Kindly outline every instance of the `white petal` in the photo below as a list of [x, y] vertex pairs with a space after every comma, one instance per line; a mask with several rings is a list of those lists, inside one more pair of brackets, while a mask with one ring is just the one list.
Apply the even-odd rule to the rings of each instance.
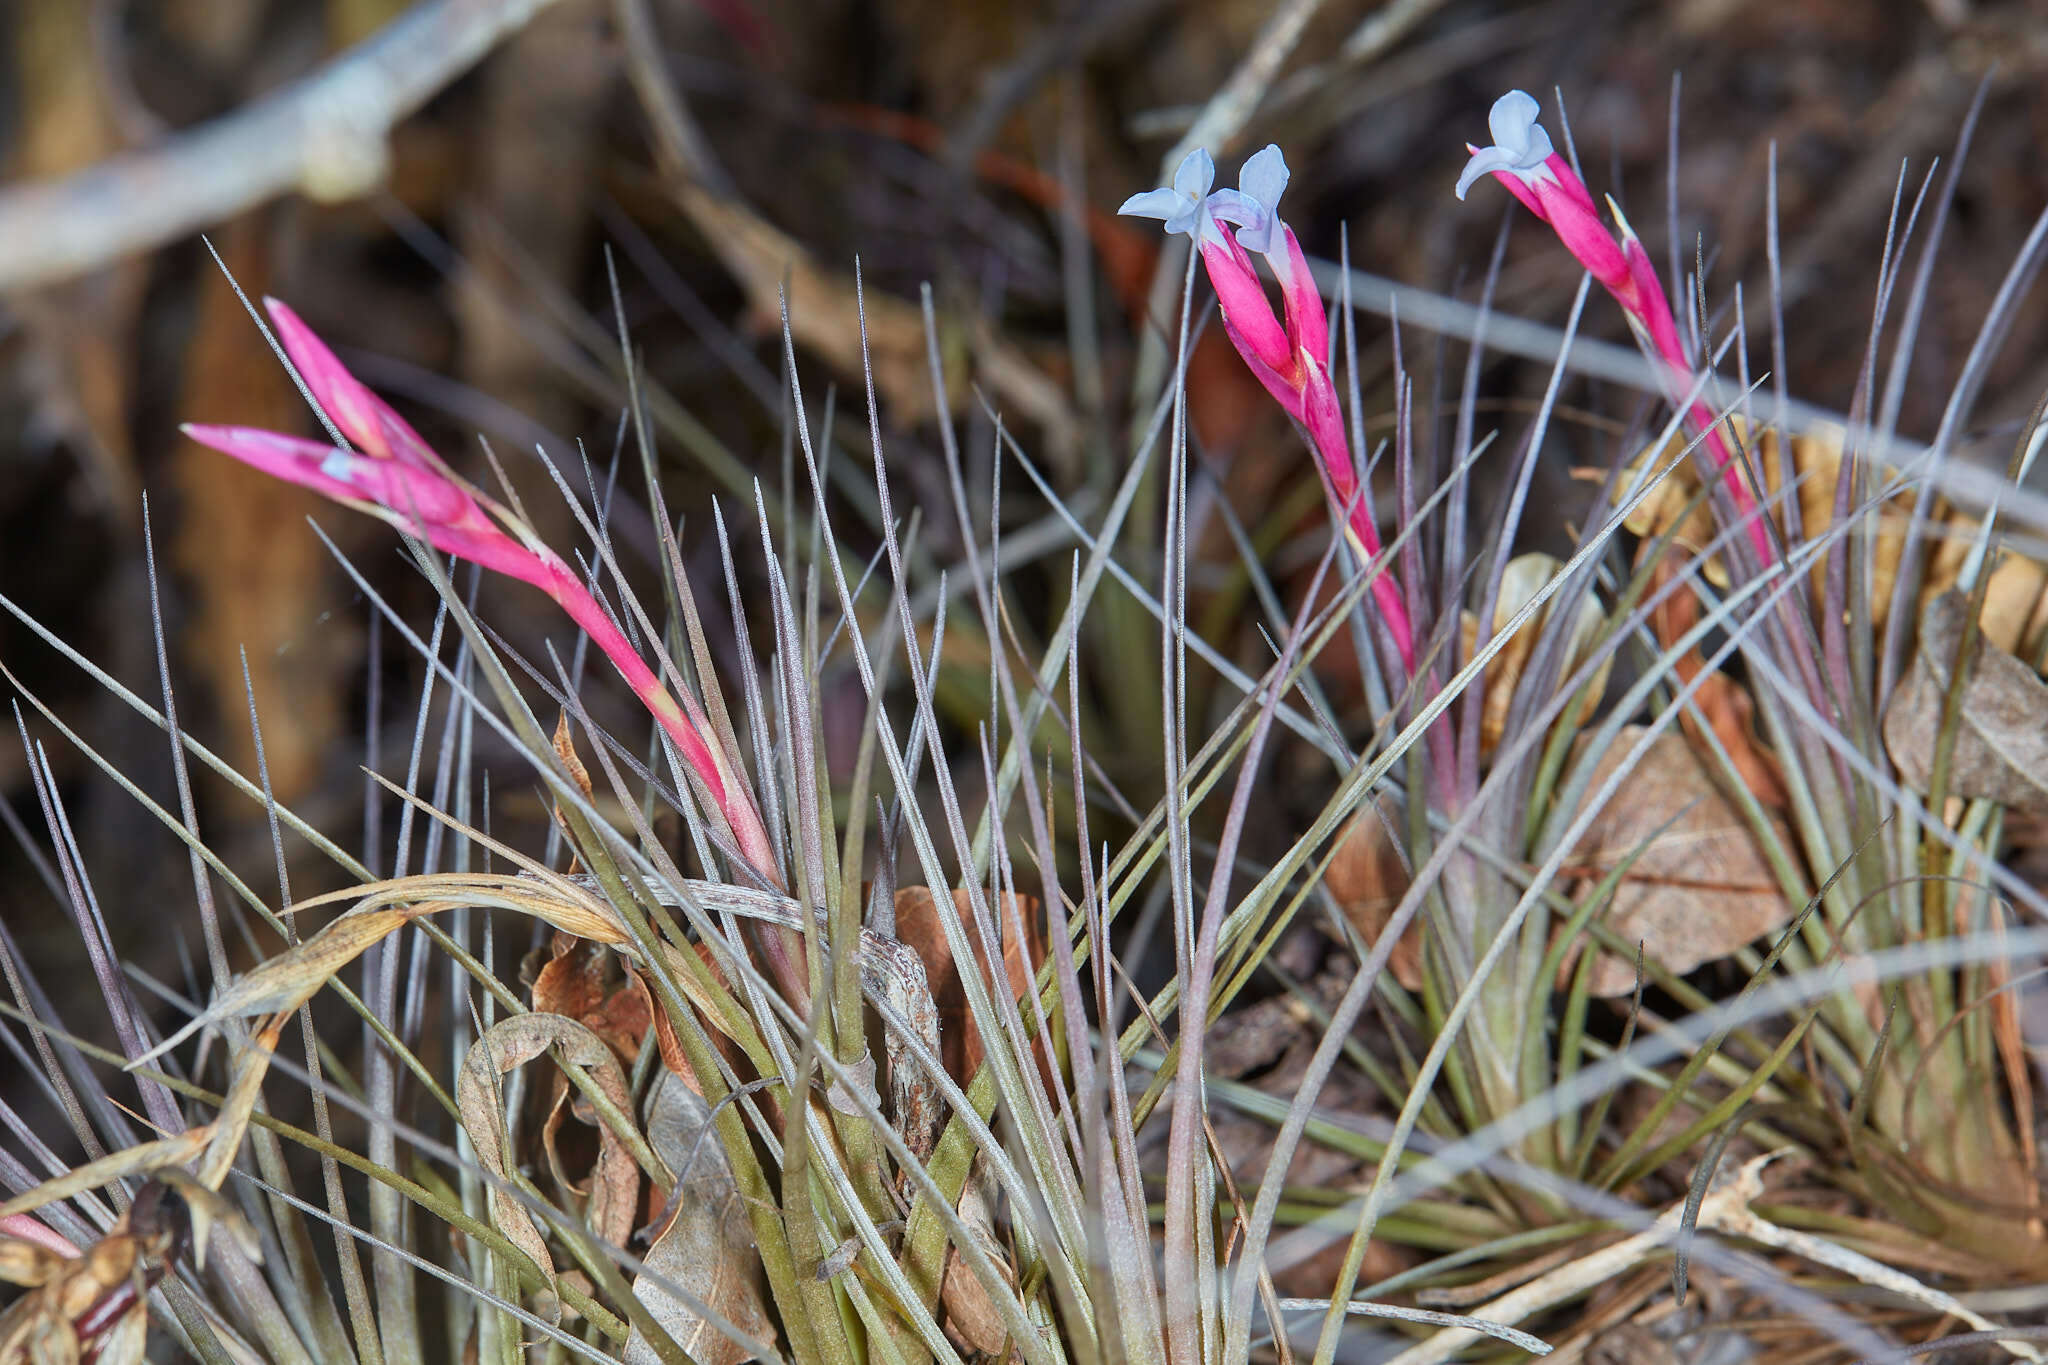
[[1519, 169], [1528, 170], [1548, 159], [1553, 149], [1546, 131], [1537, 122], [1541, 108], [1534, 98], [1521, 90], [1512, 90], [1498, 99], [1489, 112], [1489, 126], [1497, 146], [1514, 157]]
[[1257, 202], [1271, 215], [1277, 216], [1278, 203], [1289, 182], [1290, 174], [1280, 148], [1275, 144], [1269, 144], [1245, 162], [1239, 177], [1239, 188], [1244, 196]]
[[1265, 204], [1240, 191], [1226, 188], [1212, 192], [1206, 199], [1212, 213], [1219, 219], [1244, 226], [1248, 226], [1263, 220], [1268, 216]]
[[1119, 210], [1119, 214], [1169, 220], [1186, 209], [1188, 203], [1184, 197], [1171, 188], [1157, 188], [1127, 198]]
[[1174, 191], [1190, 200], [1198, 200], [1207, 195], [1214, 181], [1214, 162], [1208, 151], [1199, 147], [1189, 152], [1175, 172], [1173, 186]]

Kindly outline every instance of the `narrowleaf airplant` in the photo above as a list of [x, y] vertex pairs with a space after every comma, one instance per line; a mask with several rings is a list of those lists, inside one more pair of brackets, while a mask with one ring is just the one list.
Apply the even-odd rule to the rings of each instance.
[[[658, 626], [631, 595], [601, 519], [570, 497], [608, 575], [572, 568], [514, 508], [469, 483], [281, 302], [267, 311], [329, 439], [193, 424], [191, 438], [402, 531], [462, 639], [455, 663], [387, 611], [427, 665], [421, 736], [442, 691], [450, 772], [434, 800], [393, 782], [409, 810], [492, 859], [382, 880], [176, 723], [103, 672], [93, 676], [269, 817], [344, 872], [347, 890], [274, 904], [203, 843], [190, 797], [166, 811], [31, 696], [39, 712], [194, 850], [195, 899], [218, 947], [214, 881], [279, 935], [188, 1021], [159, 1042], [111, 968], [100, 979], [121, 1048], [97, 1052], [17, 985], [89, 1162], [43, 1182], [9, 1159], [0, 1271], [35, 1289], [5, 1329], [57, 1358], [138, 1359], [146, 1324], [206, 1359], [422, 1361], [422, 1268], [447, 1286], [448, 1354], [512, 1363], [528, 1339], [589, 1359], [876, 1365], [1234, 1365], [1295, 1347], [1290, 1314], [1319, 1313], [1318, 1365], [1357, 1318], [1407, 1319], [1408, 1363], [1445, 1359], [1483, 1335], [1527, 1353], [1585, 1335], [1555, 1309], [1605, 1285], [1640, 1306], [1695, 1223], [1988, 1328], [1969, 1305], [1884, 1263], [1918, 1237], [1987, 1282], [2047, 1268], [2007, 903], [2041, 904], [1996, 863], [2026, 776], [1997, 768], [1999, 702], [2029, 698], [2044, 627], [2029, 609], [2010, 632], [1980, 609], [2028, 578], [1999, 556], [1997, 509], [1969, 523], [1932, 494], [2014, 302], [2000, 296], [1932, 449], [1909, 468], [1873, 382], [1831, 448], [1722, 374], [1743, 319], [1716, 342], [1700, 281], [1664, 283], [1617, 205], [1612, 232], [1525, 93], [1505, 95], [1454, 188], [1501, 182], [1586, 268], [1540, 404], [1512, 457], [1474, 439], [1476, 347], [1449, 469], [1422, 488], [1412, 377], [1394, 346], [1391, 507], [1376, 506], [1348, 291], [1337, 314], [1280, 203], [1291, 173], [1277, 144], [1252, 154], [1229, 190], [1202, 148], [1121, 208], [1189, 238], [1242, 366], [1300, 431], [1333, 529], [1291, 614], [1253, 554], [1235, 567], [1264, 591], [1263, 668], [1190, 630], [1186, 331], [1175, 385], [1144, 417], [1121, 483], [1089, 523], [1000, 424], [997, 452], [1044, 495], [1034, 541], [1074, 550], [1027, 673], [1003, 507], [970, 507], [928, 294], [925, 332], [959, 564], [936, 573], [893, 489], [871, 369], [865, 393], [874, 482], [854, 508], [832, 494], [835, 423], [813, 423], [790, 328], [783, 331], [790, 512], [757, 494], [754, 557], [711, 515], [745, 706], [729, 709], [651, 454], [644, 460], [673, 620]], [[1516, 556], [1535, 463], [1548, 455], [1594, 282], [1623, 310], [1664, 424], [1617, 442], [1568, 556]], [[1130, 799], [1088, 751], [1082, 626], [1108, 577], [1157, 620], [1165, 766], [1154, 796]], [[1312, 921], [1346, 958], [1342, 989], [1308, 1007], [1313, 1053], [1286, 1097], [1213, 1076], [1211, 1037], [1254, 981], [1292, 984], [1275, 948]], [[655, 724], [652, 746], [597, 727], [569, 670], [520, 661], [474, 617], [445, 556], [538, 588], [608, 660]], [[527, 765], [574, 857], [566, 866], [491, 836], [471, 815], [474, 726], [487, 726]], [[428, 1047], [424, 966], [403, 1001], [357, 996], [336, 972], [412, 926], [449, 968], [447, 1056]], [[1850, 1310], [1707, 1240], [1684, 1252], [1860, 1356], [1892, 1345]], [[358, 1013], [419, 1104], [382, 1106], [322, 1049], [308, 1005], [331, 996]], [[1274, 1245], [1290, 1222], [1346, 1245], [1321, 1295], [1282, 1298]], [[553, 929], [529, 981], [496, 970], [476, 911], [512, 911]], [[1169, 923], [1176, 972], [1148, 998], [1118, 958], [1148, 903]], [[1164, 561], [1126, 567], [1113, 558], [1141, 487], [1165, 466]], [[65, 900], [100, 946], [52, 772], [30, 746]], [[283, 1151], [317, 1158], [336, 1241], [331, 1289]], [[1847, 1206], [1755, 1208], [1787, 1149]], [[1379, 715], [1348, 733], [1321, 688], [1344, 639]], [[1338, 1145], [1371, 1167], [1351, 1189], [1288, 1184], [1306, 1141]], [[1214, 1137], [1212, 1103], [1258, 1113], [1277, 1133], [1256, 1161], [1234, 1163]], [[1283, 751], [1327, 770], [1312, 801], [1271, 801], [1287, 830], [1254, 829]], [[834, 683], [864, 704], [853, 771], [834, 771], [825, 700]], [[1506, 465], [1496, 521], [1477, 539], [1455, 534], [1482, 459]], [[90, 1060], [133, 1070], [155, 1137], [102, 1103]], [[1376, 1089], [1392, 1120], [1329, 1112], [1323, 1087], [1344, 1066]], [[1738, 850], [1744, 885], [1718, 885], [1672, 845], [1705, 834]], [[1644, 906], [1693, 880], [1701, 934], [1676, 945]], [[308, 1087], [317, 1131], [282, 1122], [257, 1101], [279, 1074]], [[963, 637], [975, 651], [973, 712], [947, 708], [937, 681]], [[561, 1100], [536, 1138], [518, 1072], [544, 1059]], [[180, 1059], [200, 1031], [227, 1042], [219, 1094]], [[564, 1166], [561, 1125], [588, 1120], [600, 1155], [580, 1176]], [[328, 1103], [355, 1109], [377, 1134], [365, 1156], [333, 1138]], [[1358, 1284], [1374, 1238], [1417, 1251], [1382, 1284]], [[164, 1208], [235, 1230], [214, 1263]], [[1219, 678], [1216, 706], [1190, 707], [1189, 657]], [[682, 815], [695, 865], [654, 831], [662, 807]], [[350, 1220], [344, 1166], [373, 1193], [368, 1231]], [[1393, 1301], [1467, 1289], [1470, 1317]], [[1883, 262], [1869, 370], [1901, 270]], [[294, 1020], [307, 1030], [306, 1069], [273, 1055]], [[1949, 174], [1921, 249], [1932, 260], [1956, 181]], [[2015, 482], [2041, 446], [2038, 412], [2014, 455]], [[531, 706], [537, 688], [561, 715], [552, 740]], [[149, 1191], [124, 1213], [94, 1191]]]

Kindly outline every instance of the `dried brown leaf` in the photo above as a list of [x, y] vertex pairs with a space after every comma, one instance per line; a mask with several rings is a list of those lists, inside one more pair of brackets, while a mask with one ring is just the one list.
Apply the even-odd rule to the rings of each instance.
[[594, 799], [594, 789], [587, 769], [577, 753], [567, 713], [563, 711], [559, 714], [557, 726], [552, 737], [552, 744], [555, 752], [562, 761], [575, 785], [586, 799]]
[[603, 1040], [624, 1063], [629, 1064], [636, 1058], [651, 1022], [652, 1003], [646, 987], [637, 976], [624, 968], [612, 948], [558, 933], [553, 938], [552, 955], [535, 979], [531, 999], [534, 1010], [574, 1018]]
[[[1681, 713], [1680, 722], [1684, 733], [1700, 744], [1709, 730], [1727, 755], [1751, 794], [1764, 805], [1781, 811], [1789, 802], [1774, 752], [1758, 738], [1753, 727], [1754, 702], [1746, 691], [1726, 675], [1718, 672], [1698, 681], [1693, 694], [1693, 707]], [[1699, 600], [1688, 584], [1666, 597], [1651, 611], [1652, 630], [1660, 644], [1669, 648], [1691, 631], [1701, 615]], [[1672, 661], [1670, 672], [1679, 684], [1692, 683], [1707, 665], [1697, 643]], [[1653, 593], [1672, 577], [1688, 571], [1684, 556], [1674, 548], [1652, 570], [1651, 589]]]
[[[584, 1026], [558, 1015], [531, 1013], [507, 1019], [487, 1031], [467, 1055], [457, 1085], [457, 1100], [463, 1124], [477, 1151], [479, 1163], [493, 1175], [505, 1180], [511, 1168], [504, 1149], [495, 1075], [506, 1074], [554, 1047], [560, 1047], [566, 1062], [585, 1068], [622, 1113], [632, 1112], [623, 1072], [607, 1046]], [[623, 1246], [631, 1231], [639, 1187], [639, 1170], [620, 1136], [607, 1125], [599, 1125], [600, 1152], [585, 1218], [595, 1233], [614, 1246]], [[542, 1234], [525, 1206], [495, 1184], [488, 1194], [492, 1223], [539, 1267], [552, 1285], [555, 1271]]]
[[[571, 780], [586, 801], [594, 800], [594, 789], [587, 769], [577, 753], [567, 713], [564, 709], [558, 716], [558, 722], [552, 737], [552, 748], [563, 764]], [[552, 804], [552, 817], [572, 849], [568, 875], [573, 876], [581, 869], [580, 856], [574, 852], [573, 831], [558, 800]]]
[[[895, 896], [896, 936], [922, 960], [931, 996], [937, 1010], [941, 1058], [949, 1074], [963, 1086], [971, 1080], [985, 1056], [985, 1048], [941, 920], [939, 903], [927, 887], [910, 887], [899, 890]], [[993, 907], [1011, 999], [1021, 999], [1033, 986], [1045, 952], [1043, 929], [1037, 898], [1009, 893]], [[993, 993], [994, 977], [971, 917], [971, 901], [964, 889], [952, 892], [953, 905], [962, 918], [985, 982]], [[1020, 920], [1031, 942], [1020, 942], [1015, 927]]]
[[[1340, 846], [1325, 871], [1324, 883], [1354, 929], [1368, 946], [1375, 944], [1410, 883], [1409, 871], [1388, 827], [1393, 815], [1373, 806], [1355, 813], [1340, 837]], [[1422, 986], [1422, 921], [1418, 915], [1392, 949], [1387, 966], [1405, 990], [1416, 991]]]
[[[659, 1231], [643, 1260], [643, 1270], [635, 1279], [634, 1294], [676, 1342], [700, 1365], [738, 1365], [755, 1354], [750, 1347], [734, 1340], [659, 1283], [671, 1282], [741, 1331], [764, 1343], [773, 1343], [775, 1332], [766, 1310], [751, 1223], [716, 1135], [710, 1131], [711, 1109], [679, 1076], [664, 1074], [649, 1095], [645, 1119], [648, 1143], [678, 1177]], [[625, 1349], [627, 1365], [653, 1365], [661, 1359], [636, 1327]]]
[[[2028, 814], [2048, 814], [2048, 684], [2033, 670], [1981, 633], [1969, 652], [1947, 785], [1948, 795], [1992, 800]], [[1929, 787], [1953, 668], [1961, 655], [1964, 632], [1969, 618], [1969, 597], [1953, 589], [1934, 599], [1923, 612], [1914, 660], [1887, 707], [1884, 728], [1885, 745], [1906, 784], [1925, 794]]]
[[[1678, 974], [1720, 958], [1786, 924], [1797, 908], [1784, 897], [1753, 831], [1682, 736], [1667, 733], [1655, 739], [1580, 839], [1573, 858], [1590, 885], [1641, 847], [1606, 911], [1606, 924], [1627, 942], [1641, 941], [1646, 956]], [[1630, 993], [1636, 981], [1633, 961], [1607, 954], [1594, 967], [1591, 990], [1597, 997]], [[1631, 752], [1642, 728], [1625, 726], [1595, 764], [1589, 787], [1598, 787]]]

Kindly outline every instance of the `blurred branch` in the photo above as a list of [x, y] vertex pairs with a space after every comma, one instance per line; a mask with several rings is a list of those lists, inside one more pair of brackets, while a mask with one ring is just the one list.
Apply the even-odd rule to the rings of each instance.
[[235, 112], [142, 150], [115, 157], [75, 175], [0, 191], [0, 292], [88, 272], [119, 257], [162, 244], [294, 189], [326, 203], [357, 197], [379, 184], [388, 169], [388, 132], [552, 0], [427, 0], [308, 76]]
[[1078, 11], [1048, 27], [1012, 61], [983, 75], [981, 97], [963, 116], [946, 142], [942, 160], [958, 174], [968, 173], [975, 159], [995, 137], [1008, 117], [1053, 73], [1081, 65], [1100, 46], [1153, 19], [1165, 0], [1103, 0], [1078, 7]]
[[645, 0], [615, 0], [614, 9], [625, 57], [628, 77], [650, 122], [659, 163], [666, 174], [695, 183], [720, 198], [732, 197], [734, 190], [729, 177], [717, 161], [706, 138], [691, 116], [665, 64], [663, 48]]
[[1162, 183], [1170, 184], [1180, 161], [1194, 149], [1205, 147], [1221, 151], [1240, 134], [1324, 0], [1284, 0], [1268, 17], [1249, 50], [1227, 80], [1207, 102], [1197, 120], [1162, 160]]

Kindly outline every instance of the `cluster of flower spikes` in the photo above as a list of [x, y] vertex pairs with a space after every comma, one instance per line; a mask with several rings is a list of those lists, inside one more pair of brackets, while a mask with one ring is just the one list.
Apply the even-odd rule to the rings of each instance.
[[[1188, 233], [1218, 298], [1225, 331], [1253, 374], [1310, 437], [1330, 501], [1346, 514], [1346, 531], [1367, 564], [1382, 552], [1370, 507], [1363, 497], [1331, 372], [1327, 314], [1295, 234], [1278, 215], [1278, 203], [1290, 176], [1280, 149], [1270, 144], [1245, 162], [1237, 189], [1212, 190], [1215, 165], [1206, 150], [1191, 151], [1176, 170], [1173, 185], [1130, 197], [1120, 213], [1162, 219], [1169, 234]], [[1399, 587], [1391, 573], [1381, 572], [1370, 587], [1374, 602], [1409, 671], [1415, 662], [1412, 627]], [[1253, 252], [1265, 259], [1280, 287], [1284, 317], [1276, 317], [1252, 258]]]
[[460, 480], [405, 420], [354, 377], [291, 308], [274, 299], [264, 300], [280, 341], [336, 438], [336, 444], [247, 427], [185, 424], [184, 434], [265, 473], [311, 489], [346, 505], [369, 513], [445, 552], [541, 589], [589, 636], [671, 738], [730, 828], [738, 851], [764, 876], [774, 880], [777, 864], [768, 833], [746, 783], [718, 743], [698, 700], [685, 690], [680, 705], [577, 573], [504, 508]]
[[1689, 400], [1694, 369], [1681, 343], [1670, 304], [1648, 256], [1625, 216], [1609, 197], [1608, 206], [1619, 231], [1619, 240], [1603, 225], [1589, 191], [1568, 160], [1556, 152], [1546, 131], [1537, 121], [1540, 109], [1534, 97], [1515, 89], [1497, 99], [1488, 116], [1493, 145], [1481, 148], [1467, 144], [1471, 157], [1455, 188], [1461, 201], [1475, 182], [1489, 173], [1555, 232], [1565, 247], [1622, 307], [1640, 347], [1652, 358], [1673, 409], [1682, 411], [1701, 438], [1701, 449], [1725, 485], [1764, 565], [1776, 561], [1763, 520], [1754, 514], [1755, 500], [1709, 408], [1697, 399]]
[[[1255, 376], [1310, 436], [1331, 500], [1348, 511], [1348, 533], [1369, 562], [1381, 549], [1369, 507], [1358, 495], [1357, 476], [1331, 376], [1326, 313], [1296, 237], [1277, 212], [1290, 175], [1279, 147], [1270, 144], [1245, 162], [1237, 189], [1213, 190], [1214, 162], [1202, 148], [1186, 155], [1171, 185], [1129, 197], [1120, 213], [1162, 219], [1169, 234], [1189, 234], [1219, 300], [1226, 333]], [[1617, 205], [1607, 201], [1620, 236], [1605, 228], [1587, 187], [1538, 122], [1539, 105], [1518, 89], [1497, 99], [1488, 116], [1493, 145], [1467, 148], [1472, 155], [1455, 188], [1461, 201], [1475, 182], [1490, 173], [1544, 223], [1621, 306], [1640, 345], [1655, 365], [1667, 398], [1701, 436], [1701, 453], [1723, 482], [1763, 564], [1776, 560], [1752, 493], [1709, 407], [1691, 395], [1693, 372], [1664, 289], [1637, 236]], [[1373, 598], [1411, 670], [1414, 660], [1410, 624], [1396, 580], [1385, 572], [1373, 584]], [[1275, 316], [1251, 256], [1263, 256], [1281, 288], [1284, 320]]]

